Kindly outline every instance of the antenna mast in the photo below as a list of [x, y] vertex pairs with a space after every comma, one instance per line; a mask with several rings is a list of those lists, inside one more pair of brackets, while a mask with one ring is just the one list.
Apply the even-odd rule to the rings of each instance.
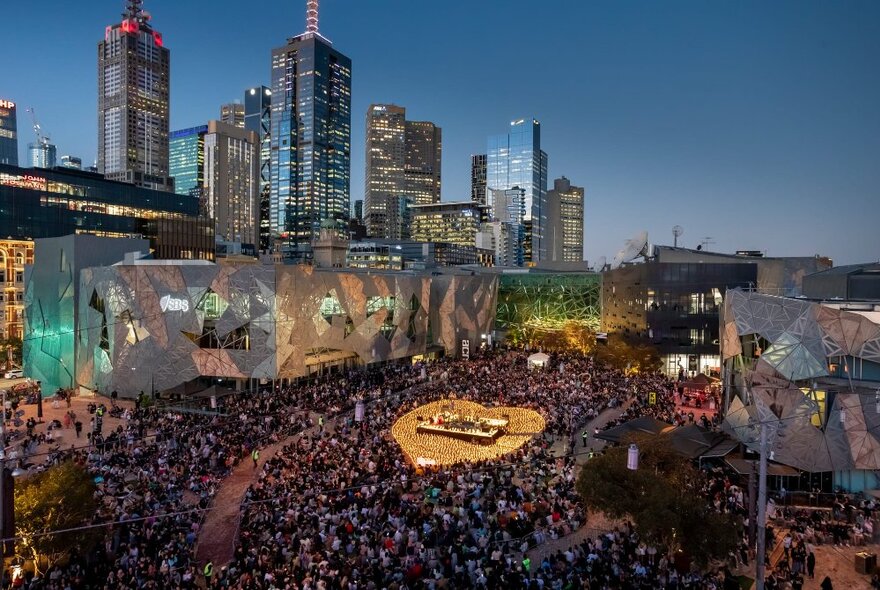
[[[307, 0], [306, 28], [306, 32], [317, 34], [318, 32], [318, 20], [319, 0]], [[130, 0], [133, 1], [141, 1], [139, 0]]]
[[675, 225], [672, 229], [672, 231], [674, 238], [674, 247], [678, 248], [677, 247], [678, 238], [683, 234], [684, 229], [679, 225]]

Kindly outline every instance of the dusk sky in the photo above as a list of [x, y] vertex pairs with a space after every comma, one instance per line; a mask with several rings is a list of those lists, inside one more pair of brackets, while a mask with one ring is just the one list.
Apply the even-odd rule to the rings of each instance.
[[[363, 198], [364, 118], [369, 103], [392, 102], [406, 107], [409, 119], [433, 121], [443, 128], [443, 200], [466, 200], [470, 194], [470, 154], [485, 152], [487, 135], [505, 133], [511, 119], [534, 117], [542, 122], [543, 147], [549, 154], [550, 180], [563, 175], [586, 190], [586, 251], [591, 263], [600, 256], [611, 258], [636, 231], [647, 229], [651, 243], [671, 243], [674, 224], [685, 228], [680, 244], [690, 247], [711, 236], [713, 250], [753, 249], [775, 256], [823, 254], [840, 264], [880, 260], [880, 1], [657, 1], [469, 0], [321, 0], [320, 31], [353, 61], [351, 199]], [[25, 108], [32, 106], [61, 154], [74, 154], [92, 163], [97, 145], [97, 45], [106, 26], [120, 19], [123, 0], [35, 3], [16, 0], [5, 3], [0, 19], [0, 96], [19, 103], [20, 158], [33, 137]], [[219, 104], [242, 98], [245, 87], [269, 83], [271, 49], [305, 28], [305, 0], [240, 1], [146, 0], [145, 5], [171, 52], [171, 129], [200, 125], [219, 116]]]

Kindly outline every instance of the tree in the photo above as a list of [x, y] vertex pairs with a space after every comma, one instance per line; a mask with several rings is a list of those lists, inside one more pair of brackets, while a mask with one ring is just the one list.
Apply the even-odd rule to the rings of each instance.
[[11, 369], [14, 364], [21, 365], [22, 351], [22, 339], [14, 336], [0, 339], [0, 351], [2, 351], [2, 357], [0, 361], [5, 365], [7, 370]]
[[699, 564], [705, 565], [713, 559], [724, 559], [736, 545], [739, 536], [736, 526], [729, 516], [712, 512], [707, 499], [699, 495], [702, 474], [673, 450], [666, 436], [636, 438], [640, 451], [638, 470], [628, 470], [627, 465], [628, 444], [608, 449], [606, 453], [588, 461], [578, 477], [577, 488], [587, 507], [605, 513], [614, 518], [630, 518], [641, 537], [670, 551], [681, 549]]
[[662, 362], [655, 348], [649, 345], [643, 344], [631, 343], [621, 336], [616, 334], [610, 334], [606, 345], [595, 347], [595, 358], [619, 370], [627, 370], [645, 373], [657, 372], [662, 366]]
[[18, 545], [19, 554], [32, 556], [39, 572], [43, 563], [47, 569], [78, 547], [81, 553], [87, 552], [100, 535], [97, 529], [89, 529], [56, 534], [45, 533], [74, 528], [88, 523], [95, 514], [97, 505], [94, 495], [94, 482], [84, 468], [70, 460], [38, 474], [16, 481], [14, 498], [16, 534], [19, 538]]

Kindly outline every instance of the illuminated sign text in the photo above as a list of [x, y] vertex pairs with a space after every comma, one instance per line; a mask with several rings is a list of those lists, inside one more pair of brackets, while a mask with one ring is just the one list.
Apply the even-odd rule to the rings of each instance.
[[173, 298], [169, 295], [165, 295], [160, 300], [160, 307], [162, 312], [171, 311], [177, 311], [188, 312], [190, 308], [188, 299]]

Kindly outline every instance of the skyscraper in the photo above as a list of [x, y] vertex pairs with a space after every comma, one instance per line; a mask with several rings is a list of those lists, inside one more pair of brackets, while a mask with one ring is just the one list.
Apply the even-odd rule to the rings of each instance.
[[486, 171], [486, 185], [488, 189], [507, 189], [518, 187], [525, 190], [525, 254], [527, 262], [537, 262], [544, 259], [546, 253], [543, 238], [546, 219], [545, 203], [547, 187], [547, 154], [541, 149], [540, 134], [540, 123], [533, 119], [521, 119], [511, 122], [509, 134], [490, 137], [488, 143]]
[[350, 207], [351, 60], [333, 48], [331, 42], [318, 33], [318, 0], [307, 0], [307, 32], [288, 39], [287, 44], [272, 50], [272, 69], [271, 156], [270, 231], [280, 238], [287, 258], [309, 259], [311, 241], [318, 238], [322, 222], [330, 220], [336, 223], [340, 236], [345, 236]]
[[194, 127], [171, 132], [169, 168], [174, 181], [175, 192], [179, 194], [193, 196], [201, 198], [204, 184], [204, 139], [209, 127], [205, 125]]
[[471, 201], [485, 205], [487, 204], [486, 187], [486, 178], [487, 158], [486, 154], [471, 155]]
[[366, 155], [364, 212], [368, 236], [403, 240], [409, 235], [409, 216], [406, 209], [409, 204], [432, 204], [440, 201], [441, 191], [441, 162], [442, 144], [441, 129], [429, 121], [406, 121], [406, 108], [389, 104], [378, 104], [369, 106], [366, 117]]
[[441, 174], [442, 130], [433, 123], [428, 121], [405, 121], [405, 153], [404, 176], [406, 194], [412, 198], [415, 204], [429, 204], [439, 202], [441, 198]]
[[220, 121], [238, 128], [245, 128], [245, 106], [240, 103], [227, 103], [220, 106]]
[[55, 145], [43, 140], [40, 141], [28, 143], [28, 150], [31, 167], [38, 168], [54, 168], [57, 164], [57, 150]]
[[244, 126], [246, 130], [256, 133], [259, 140], [260, 168], [259, 213], [259, 249], [264, 251], [269, 249], [271, 244], [270, 216], [271, 166], [271, 149], [270, 140], [271, 118], [271, 90], [263, 85], [245, 90], [244, 103]]
[[173, 181], [169, 175], [169, 112], [170, 90], [170, 51], [164, 46], [161, 34], [150, 26], [151, 15], [142, 9], [143, 0], [128, 0], [122, 22], [105, 27], [105, 39], [98, 44], [98, 170], [108, 178], [160, 190], [173, 190]]
[[254, 245], [258, 242], [259, 174], [259, 141], [257, 133], [218, 121], [210, 121], [204, 139], [204, 198], [208, 217], [214, 220], [216, 237], [224, 240]]
[[568, 179], [564, 177], [554, 180], [554, 188], [547, 193], [547, 220], [545, 236], [547, 255], [546, 260], [554, 262], [583, 262], [584, 200], [584, 191], [582, 187], [573, 186]]
[[0, 164], [18, 165], [17, 117], [16, 114], [16, 105], [13, 101], [0, 98]]
[[394, 222], [397, 201], [405, 195], [406, 129], [405, 108], [394, 105], [370, 105], [366, 113], [365, 162], [364, 219], [368, 236], [400, 239], [401, 228], [399, 224]]

